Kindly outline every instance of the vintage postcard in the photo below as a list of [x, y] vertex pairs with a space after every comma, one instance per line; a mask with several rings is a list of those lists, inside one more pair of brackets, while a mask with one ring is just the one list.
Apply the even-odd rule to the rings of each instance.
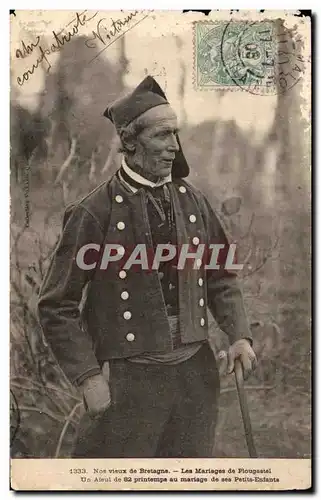
[[11, 86], [10, 103], [11, 151], [11, 293], [10, 412], [11, 488], [15, 490], [235, 490], [308, 490], [311, 486], [311, 311], [311, 15], [297, 11], [112, 11], [76, 10], [10, 11]]

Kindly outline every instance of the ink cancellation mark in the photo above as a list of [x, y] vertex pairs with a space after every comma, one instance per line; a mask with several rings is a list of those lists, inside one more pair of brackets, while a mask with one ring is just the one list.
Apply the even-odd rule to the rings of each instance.
[[296, 30], [289, 30], [284, 27], [281, 20], [274, 21], [263, 21], [252, 23], [246, 21], [222, 22], [198, 22], [194, 24], [194, 67], [196, 88], [203, 89], [237, 90], [241, 89], [256, 95], [276, 95], [291, 89], [300, 79], [304, 70], [304, 61], [301, 54], [302, 48], [302, 42]]

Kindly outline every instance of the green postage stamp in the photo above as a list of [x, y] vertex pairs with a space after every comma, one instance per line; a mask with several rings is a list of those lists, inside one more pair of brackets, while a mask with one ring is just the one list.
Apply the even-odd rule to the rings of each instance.
[[194, 23], [194, 60], [195, 82], [197, 89], [224, 89], [237, 90], [241, 88], [252, 93], [262, 95], [271, 95], [285, 92], [295, 85], [301, 77], [303, 69], [303, 58], [300, 52], [300, 37], [294, 38], [293, 30], [286, 29], [279, 20], [264, 20], [256, 22], [250, 22], [246, 20], [230, 21], [225, 21], [206, 22], [202, 21]]

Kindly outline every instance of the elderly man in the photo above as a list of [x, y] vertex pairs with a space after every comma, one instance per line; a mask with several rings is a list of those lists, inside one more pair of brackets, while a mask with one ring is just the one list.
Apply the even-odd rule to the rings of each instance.
[[[177, 135], [177, 119], [162, 90], [150, 75], [132, 92], [110, 105], [104, 114], [114, 123], [122, 144], [123, 159], [115, 175], [84, 198], [66, 209], [62, 234], [41, 290], [38, 311], [44, 333], [60, 366], [69, 378], [82, 391], [86, 412], [80, 425], [73, 457], [212, 457], [220, 384], [216, 362], [208, 341], [207, 306], [230, 341], [228, 372], [233, 372], [235, 358], [240, 358], [246, 376], [254, 367], [256, 361], [237, 276], [223, 266], [205, 266], [201, 258], [196, 259], [196, 265], [179, 266], [177, 261], [167, 259], [166, 252], [160, 254], [159, 265], [146, 269], [139, 265], [139, 253], [131, 257], [133, 265], [128, 265], [127, 257], [136, 247], [145, 248], [147, 257], [155, 256], [158, 247], [179, 249], [188, 244], [189, 252], [185, 252], [186, 264], [202, 244], [227, 246], [228, 242], [220, 222], [203, 195], [183, 179], [190, 172]], [[110, 248], [120, 249], [120, 255], [111, 253]]]

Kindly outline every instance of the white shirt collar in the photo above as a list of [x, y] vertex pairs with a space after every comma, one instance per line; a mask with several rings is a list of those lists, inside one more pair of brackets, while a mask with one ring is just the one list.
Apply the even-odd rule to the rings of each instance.
[[[171, 173], [156, 183], [149, 180], [145, 178], [139, 174], [135, 172], [128, 166], [124, 157], [123, 155], [122, 162], [122, 167], [128, 176], [129, 176], [135, 181], [143, 185], [153, 187], [158, 187], [168, 182], [172, 182], [172, 177]], [[136, 193], [137, 189], [131, 186], [131, 189]]]

